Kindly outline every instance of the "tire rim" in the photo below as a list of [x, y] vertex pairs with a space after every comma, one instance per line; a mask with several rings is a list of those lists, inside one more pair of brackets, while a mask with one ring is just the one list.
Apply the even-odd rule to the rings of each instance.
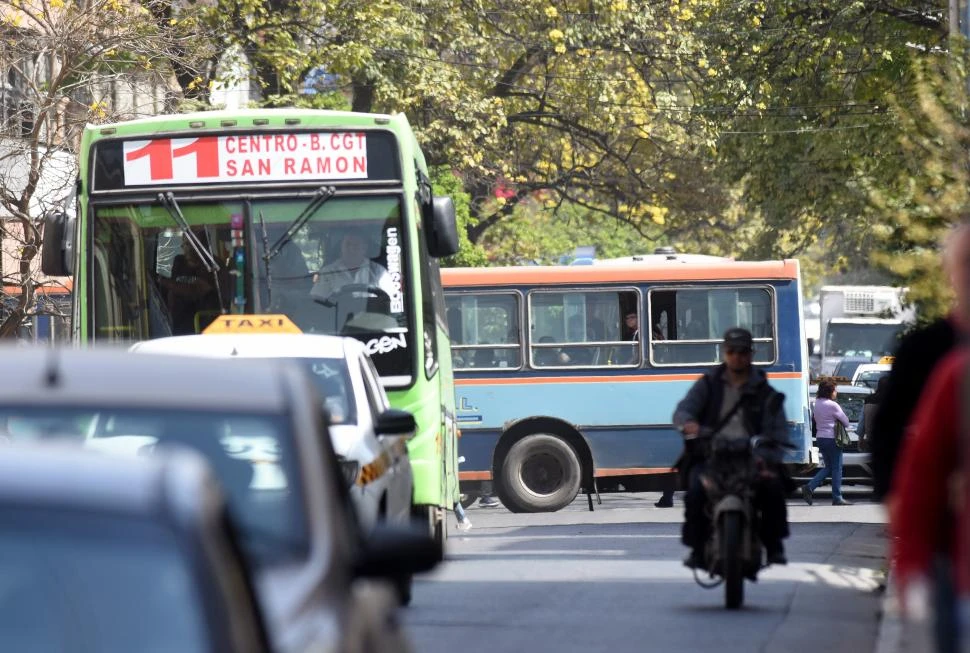
[[519, 474], [522, 485], [531, 493], [538, 496], [548, 496], [553, 494], [561, 488], [565, 480], [565, 465], [561, 458], [549, 452], [541, 452], [531, 456], [524, 461]]

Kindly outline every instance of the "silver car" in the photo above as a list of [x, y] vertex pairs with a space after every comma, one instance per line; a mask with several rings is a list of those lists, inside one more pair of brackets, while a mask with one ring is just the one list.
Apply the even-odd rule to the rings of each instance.
[[[294, 364], [273, 360], [234, 361], [89, 350], [8, 349], [2, 353], [6, 371], [19, 382], [0, 387], [0, 420], [13, 440], [71, 440], [84, 447], [148, 454], [177, 446], [201, 452], [223, 487], [248, 560], [255, 568], [256, 588], [276, 650], [401, 651], [409, 649], [395, 617], [397, 602], [391, 581], [435, 566], [442, 550], [420, 531], [387, 529], [364, 541], [328, 436], [318, 393], [307, 373]], [[238, 451], [241, 441], [263, 442], [259, 457]]]

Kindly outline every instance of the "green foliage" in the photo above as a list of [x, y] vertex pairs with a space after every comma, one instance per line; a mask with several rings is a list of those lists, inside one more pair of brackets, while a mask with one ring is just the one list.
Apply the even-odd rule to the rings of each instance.
[[448, 267], [472, 267], [484, 265], [487, 261], [485, 251], [481, 245], [471, 242], [468, 238], [468, 229], [475, 222], [470, 213], [470, 198], [463, 188], [460, 179], [446, 166], [433, 166], [430, 171], [433, 195], [451, 197], [454, 203], [459, 234], [459, 251], [454, 255], [443, 260], [442, 265]]
[[896, 173], [886, 184], [871, 188], [872, 203], [886, 217], [871, 231], [878, 244], [871, 262], [891, 272], [899, 284], [910, 287], [909, 300], [917, 305], [921, 318], [929, 319], [946, 313], [953, 294], [941, 271], [941, 245], [946, 232], [954, 225], [968, 220], [970, 213], [970, 124], [967, 108], [970, 104], [962, 63], [965, 52], [955, 43], [960, 56], [948, 59], [930, 58], [913, 63], [915, 98], [893, 98], [892, 102], [900, 124], [899, 141], [903, 154]]
[[483, 236], [482, 242], [488, 253], [488, 263], [496, 265], [533, 264], [557, 264], [562, 256], [572, 254], [577, 247], [592, 245], [596, 247], [595, 256], [600, 259], [651, 253], [658, 243], [643, 236], [629, 223], [596, 213], [576, 204], [567, 204], [554, 211], [536, 199], [520, 202], [509, 218], [497, 224]]
[[745, 236], [732, 249], [746, 258], [801, 256], [811, 278], [848, 273], [878, 264], [890, 243], [879, 237], [881, 228], [897, 218], [872, 198], [887, 189], [907, 166], [908, 154], [904, 145], [907, 121], [898, 109], [911, 103], [916, 94], [914, 69], [935, 58], [946, 44], [938, 6], [922, 2], [885, 3], [826, 0], [766, 1], [720, 4], [704, 17], [708, 57], [726, 72], [703, 90], [699, 109], [710, 115], [719, 136], [714, 150], [719, 178], [736, 193], [733, 209], [745, 216], [741, 221], [724, 220], [705, 237], [708, 242], [725, 243], [738, 228]]

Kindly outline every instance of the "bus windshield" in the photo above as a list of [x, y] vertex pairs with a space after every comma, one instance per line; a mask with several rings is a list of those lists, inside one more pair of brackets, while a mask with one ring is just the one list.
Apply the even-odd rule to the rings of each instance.
[[898, 338], [905, 326], [901, 323], [872, 324], [852, 323], [830, 323], [827, 327], [825, 356], [859, 356], [876, 357], [893, 354]]
[[[295, 231], [283, 236], [313, 201], [305, 197], [272, 198], [235, 201], [183, 200], [94, 206], [93, 236], [93, 326], [96, 339], [135, 340], [200, 332], [222, 312], [286, 313], [304, 332], [353, 336], [364, 340], [385, 335], [405, 343], [398, 355], [407, 350], [408, 319], [401, 201], [399, 197], [362, 197], [335, 197], [317, 204]], [[411, 366], [405, 355], [401, 359], [378, 361], [382, 374], [407, 374]]]

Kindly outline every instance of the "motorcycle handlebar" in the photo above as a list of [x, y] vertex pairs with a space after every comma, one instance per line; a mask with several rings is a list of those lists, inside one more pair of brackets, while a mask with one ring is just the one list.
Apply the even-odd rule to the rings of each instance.
[[[796, 446], [788, 442], [781, 441], [761, 434], [757, 434], [749, 437], [752, 448], [765, 447], [774, 447], [795, 450]], [[687, 439], [709, 440], [714, 438], [718, 433], [711, 428], [704, 426], [700, 426], [697, 434], [693, 436], [684, 435], [683, 427], [678, 428], [682, 435]]]

